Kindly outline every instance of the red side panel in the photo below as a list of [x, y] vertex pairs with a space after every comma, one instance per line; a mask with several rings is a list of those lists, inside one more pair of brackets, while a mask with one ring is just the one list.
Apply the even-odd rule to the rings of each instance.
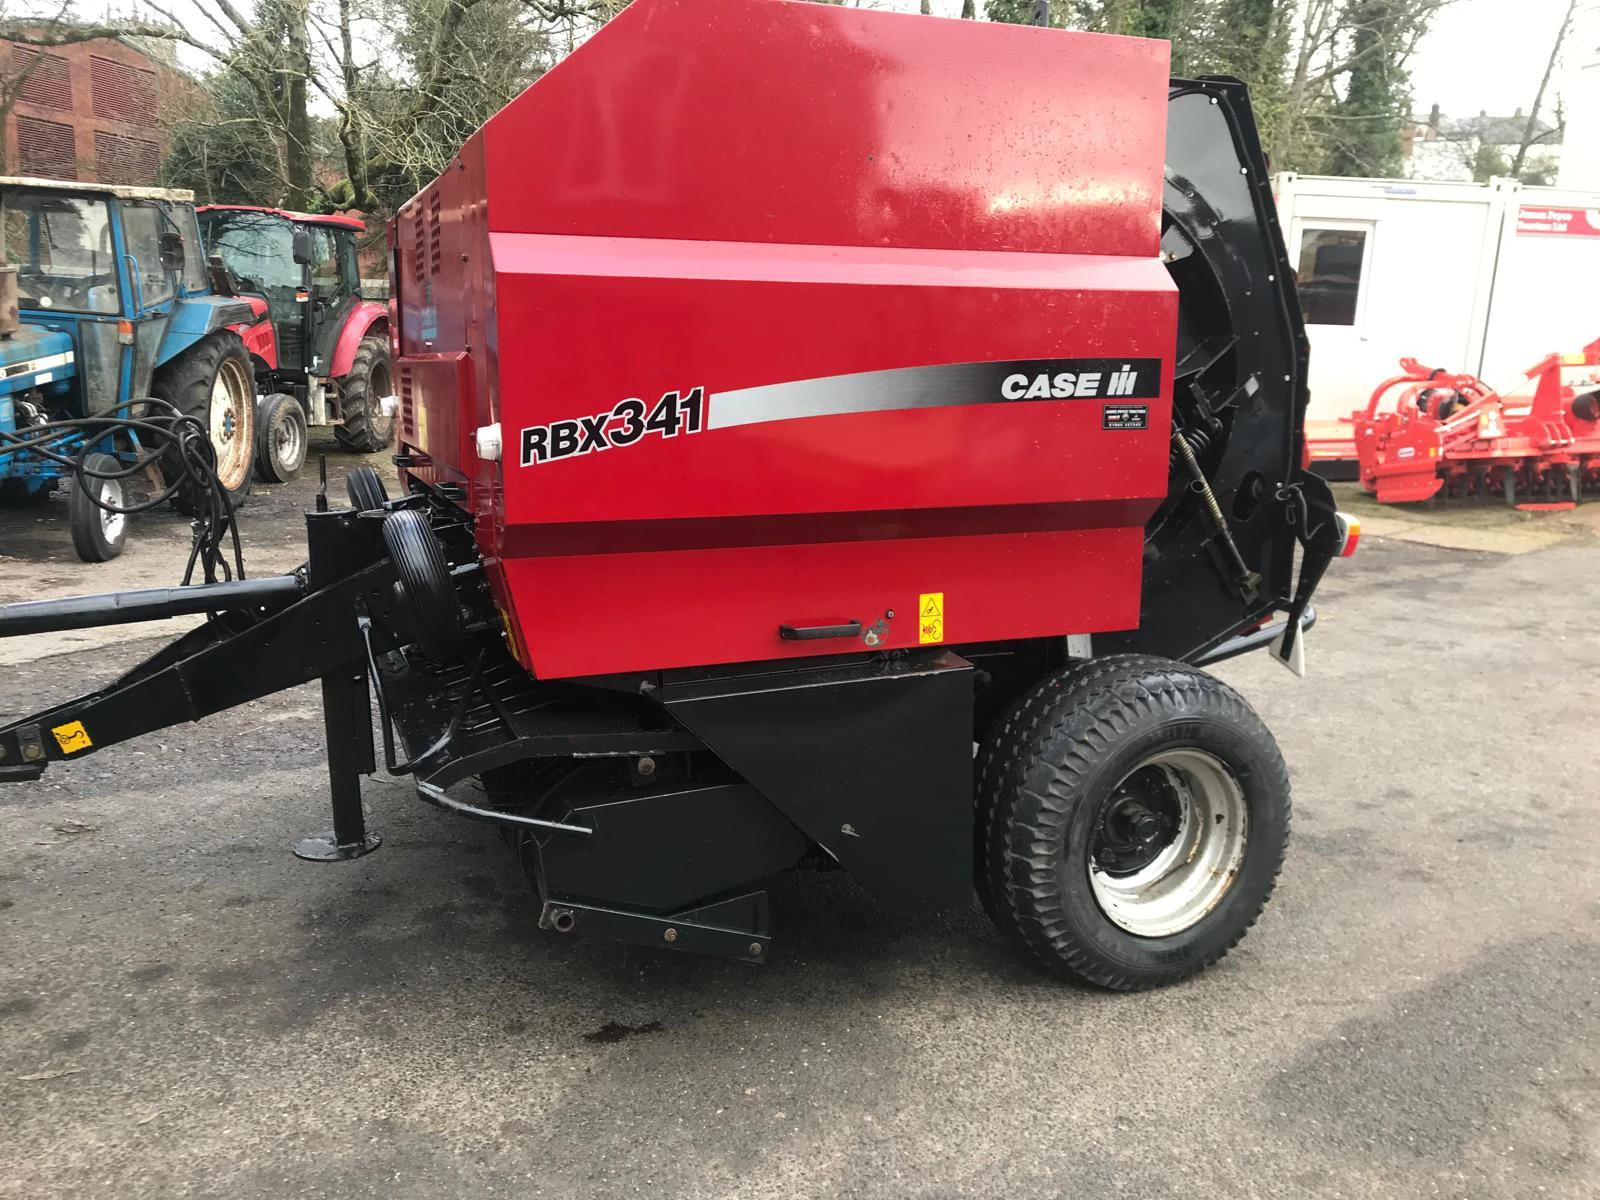
[[256, 296], [241, 297], [250, 307], [254, 315], [254, 323], [247, 325], [242, 324], [229, 327], [241, 336], [249, 353], [270, 369], [276, 369], [278, 364], [275, 331], [267, 312], [268, 305], [264, 297]]
[[[397, 430], [400, 449], [422, 452], [413, 473], [426, 482], [469, 484], [485, 555], [492, 558], [498, 537], [499, 464], [475, 458], [473, 431], [498, 419], [497, 323], [484, 202], [482, 132], [468, 139], [447, 172], [398, 212], [389, 229], [392, 257], [390, 277], [391, 336], [399, 408]], [[458, 357], [465, 366], [440, 367], [441, 361]], [[470, 386], [457, 390], [456, 380], [470, 381]]]
[[[640, 0], [488, 124], [449, 172], [405, 208], [396, 224], [402, 354], [469, 353], [477, 367], [448, 445], [435, 421], [402, 423], [402, 436], [434, 457], [430, 475], [470, 478], [483, 548], [525, 664], [547, 677], [1126, 628], [1137, 623], [1143, 523], [1165, 492], [1177, 297], [1157, 257], [1166, 95], [1165, 44], [767, 0]], [[493, 420], [503, 427], [503, 461], [476, 462], [470, 431]], [[862, 623], [854, 639], [785, 640], [779, 628]]]

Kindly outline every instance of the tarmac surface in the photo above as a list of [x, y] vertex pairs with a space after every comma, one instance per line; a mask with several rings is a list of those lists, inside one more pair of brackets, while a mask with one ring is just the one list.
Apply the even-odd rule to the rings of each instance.
[[[493, 831], [418, 803], [405, 782], [374, 776], [364, 791], [383, 849], [351, 865], [313, 867], [288, 853], [299, 836], [327, 827], [318, 696], [307, 688], [118, 747], [0, 794], [0, 1197], [1051, 1197], [1600, 1197], [1600, 636], [1594, 614], [1600, 540], [1580, 514], [1462, 518], [1539, 535], [1487, 553], [1374, 535], [1325, 581], [1303, 681], [1259, 655], [1217, 669], [1255, 704], [1282, 743], [1295, 782], [1295, 831], [1284, 876], [1264, 918], [1229, 959], [1189, 984], [1135, 996], [1100, 995], [1044, 980], [1017, 963], [976, 910], [911, 918], [883, 913], [843, 874], [786, 876], [773, 894], [773, 961], [761, 968], [543, 934], [512, 856]], [[61, 519], [13, 509], [0, 514], [0, 597], [175, 582], [188, 534], [169, 516], [139, 521], [128, 556], [106, 569], [75, 564]], [[88, 649], [50, 642], [0, 660], [0, 723], [95, 685], [160, 644], [124, 628]], [[243, 519], [250, 564], [262, 572], [298, 562], [298, 509], [314, 475], [254, 499]], [[1450, 518], [1372, 515], [1429, 530]]]

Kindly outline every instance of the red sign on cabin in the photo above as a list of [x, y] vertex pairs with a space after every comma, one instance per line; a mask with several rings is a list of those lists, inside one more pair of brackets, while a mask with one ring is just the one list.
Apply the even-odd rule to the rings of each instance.
[[1520, 206], [1516, 229], [1517, 234], [1555, 235], [1600, 237], [1600, 210], [1560, 207]]

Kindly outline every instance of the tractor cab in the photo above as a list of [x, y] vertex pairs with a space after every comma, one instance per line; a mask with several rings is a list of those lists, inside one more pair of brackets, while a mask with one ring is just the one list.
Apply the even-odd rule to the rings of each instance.
[[68, 356], [53, 372], [53, 384], [79, 375], [86, 413], [107, 411], [127, 396], [145, 396], [177, 303], [188, 295], [208, 293], [190, 193], [42, 180], [0, 179], [0, 214], [6, 262], [15, 268], [22, 324], [65, 340], [58, 353]]
[[[254, 415], [247, 358], [232, 326], [253, 318], [249, 304], [211, 294], [191, 192], [32, 178], [0, 178], [0, 239], [5, 255], [0, 290], [15, 293], [16, 320], [0, 312], [0, 432], [16, 435], [53, 421], [114, 413], [154, 395], [201, 421], [211, 432], [221, 479], [236, 501], [248, 490], [253, 459]], [[50, 491], [72, 468], [44, 456], [15, 453], [0, 459], [0, 489], [13, 498], [37, 497]], [[84, 557], [110, 556], [120, 545], [84, 543], [74, 522], [74, 539]], [[94, 450], [128, 461], [138, 458], [138, 446], [108, 442]]]
[[386, 309], [361, 296], [357, 237], [365, 228], [360, 219], [339, 215], [320, 215], [257, 207], [218, 205], [198, 209], [201, 226], [218, 284], [254, 301], [258, 323], [244, 332], [262, 394], [287, 393], [301, 403], [311, 424], [332, 424], [345, 447], [366, 453], [384, 448], [391, 437], [392, 421], [380, 401], [391, 394]]

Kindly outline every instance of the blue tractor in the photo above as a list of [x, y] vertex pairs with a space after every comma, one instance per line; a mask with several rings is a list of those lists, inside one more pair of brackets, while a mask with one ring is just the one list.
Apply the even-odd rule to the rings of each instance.
[[239, 331], [256, 321], [248, 301], [214, 294], [190, 191], [0, 177], [0, 232], [5, 252], [0, 274], [0, 497], [22, 502], [47, 495], [65, 478], [69, 483], [70, 521], [75, 549], [86, 561], [103, 561], [120, 553], [126, 529], [124, 483], [133, 464], [143, 461], [172, 480], [174, 504], [191, 512], [206, 501], [180, 467], [140, 445], [136, 427], [123, 423], [71, 427], [48, 443], [49, 455], [18, 448], [23, 440], [37, 445], [55, 423], [94, 417], [138, 419], [152, 396], [203, 425], [215, 451], [217, 480], [236, 506], [251, 488], [256, 415], [252, 364]]

